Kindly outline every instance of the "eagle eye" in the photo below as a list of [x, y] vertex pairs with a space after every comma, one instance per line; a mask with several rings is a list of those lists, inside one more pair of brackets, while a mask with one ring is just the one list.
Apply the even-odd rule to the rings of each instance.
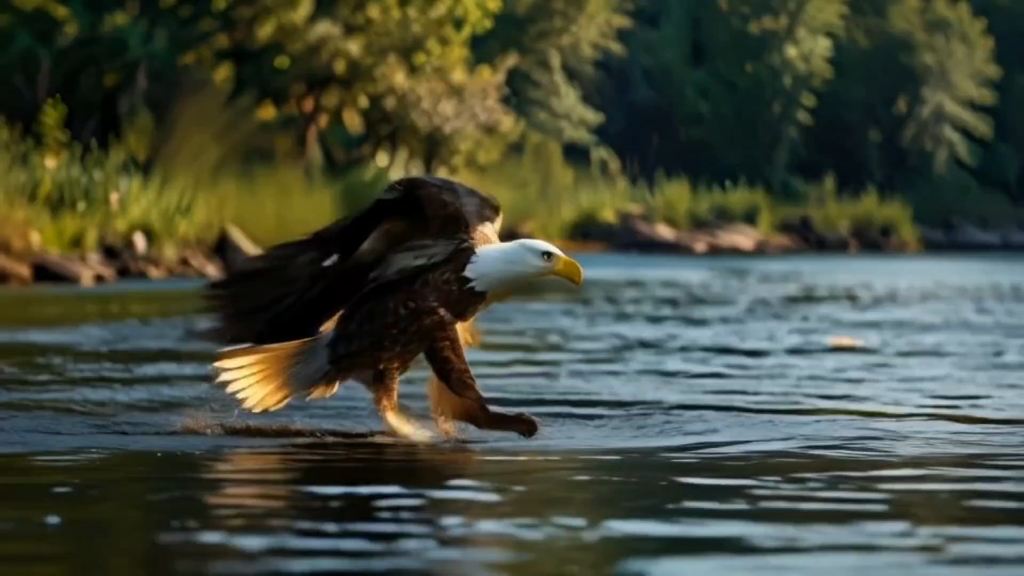
[[542, 258], [546, 261], [550, 261], [553, 257], [553, 253], [549, 251], [545, 251], [541, 253]]

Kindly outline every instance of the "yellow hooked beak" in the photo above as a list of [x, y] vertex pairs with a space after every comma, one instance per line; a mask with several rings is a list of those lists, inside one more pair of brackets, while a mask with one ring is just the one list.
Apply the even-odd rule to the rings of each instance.
[[567, 256], [556, 254], [551, 271], [551, 275], [565, 279], [577, 286], [581, 285], [583, 278], [583, 270], [579, 263]]

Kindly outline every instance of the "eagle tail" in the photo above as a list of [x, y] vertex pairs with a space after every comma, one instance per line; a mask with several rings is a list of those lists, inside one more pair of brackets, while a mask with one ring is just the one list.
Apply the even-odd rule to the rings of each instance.
[[282, 408], [295, 396], [305, 394], [308, 399], [322, 399], [332, 396], [343, 379], [329, 364], [329, 349], [330, 333], [324, 333], [307, 339], [268, 345], [247, 345], [222, 350], [213, 365], [219, 372], [216, 382], [225, 387], [225, 391], [241, 401], [244, 409], [257, 413], [272, 411]]

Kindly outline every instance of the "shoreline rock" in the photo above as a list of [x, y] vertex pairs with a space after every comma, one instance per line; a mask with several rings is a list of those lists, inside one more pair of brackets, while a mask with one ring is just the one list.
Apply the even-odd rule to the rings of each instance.
[[[848, 235], [827, 234], [816, 230], [809, 218], [802, 218], [794, 222], [784, 223], [778, 233], [767, 235], [753, 226], [743, 223], [731, 223], [699, 229], [683, 231], [662, 222], [652, 222], [638, 214], [621, 213], [617, 224], [589, 221], [578, 224], [573, 230], [574, 237], [602, 244], [612, 251], [687, 254], [698, 255], [745, 254], [775, 254], [821, 252], [847, 253], [864, 252], [905, 252], [910, 251], [888, 230], [884, 229], [876, 233], [865, 231]], [[519, 231], [509, 234], [513, 237], [524, 236]]]
[[[616, 224], [601, 222], [585, 222], [575, 228], [573, 240], [580, 239], [592, 244], [600, 244], [610, 251], [664, 253], [699, 255], [740, 254], [835, 253], [908, 253], [918, 251], [884, 225], [878, 230], [853, 230], [847, 234], [826, 233], [817, 229], [809, 218], [802, 217], [794, 221], [783, 223], [776, 234], [766, 235], [756, 228], [743, 222], [681, 232], [664, 222], [652, 222], [636, 214], [623, 213]], [[1017, 228], [986, 230], [960, 223], [941, 229], [918, 227], [920, 238], [920, 250], [935, 253], [965, 251], [1024, 251], [1024, 230]], [[512, 232], [513, 237], [525, 236], [520, 232]]]
[[66, 284], [75, 283], [86, 288], [101, 283], [108, 283], [127, 278], [157, 280], [186, 277], [200, 277], [211, 281], [223, 278], [225, 271], [237, 264], [242, 256], [259, 252], [260, 248], [239, 229], [233, 226], [226, 228], [209, 249], [192, 246], [183, 248], [175, 261], [164, 261], [150, 253], [145, 236], [141, 232], [133, 235], [124, 246], [104, 245], [100, 251], [82, 256], [44, 252], [21, 254], [6, 254], [0, 250], [0, 285]]
[[919, 227], [920, 233], [925, 250], [931, 252], [955, 251], [960, 252], [995, 251], [1024, 251], [1024, 230], [1017, 228], [991, 229], [984, 229], [965, 223], [951, 223], [944, 227], [938, 228]]
[[[617, 223], [590, 221], [575, 226], [569, 239], [555, 243], [564, 249], [583, 252], [655, 253], [703, 256], [736, 254], [767, 255], [810, 253], [902, 253], [911, 252], [890, 231], [882, 230], [876, 233], [854, 233], [847, 236], [825, 234], [815, 229], [809, 218], [783, 224], [779, 233], [768, 236], [749, 224], [735, 223], [695, 230], [681, 231], [663, 222], [652, 222], [636, 214], [623, 213]], [[192, 246], [183, 248], [174, 262], [163, 262], [151, 254], [143, 233], [134, 234], [124, 246], [105, 245], [99, 252], [78, 256], [45, 252], [26, 254], [0, 253], [0, 285], [20, 286], [37, 284], [74, 283], [86, 287], [115, 282], [123, 278], [143, 278], [154, 280], [181, 277], [220, 279], [245, 257], [263, 252], [261, 248], [237, 227], [229, 224], [209, 248]], [[919, 227], [922, 250], [929, 253], [960, 252], [1024, 252], [1024, 229], [985, 230], [958, 222], [942, 228]], [[522, 230], [509, 229], [501, 236], [505, 241], [525, 236]]]

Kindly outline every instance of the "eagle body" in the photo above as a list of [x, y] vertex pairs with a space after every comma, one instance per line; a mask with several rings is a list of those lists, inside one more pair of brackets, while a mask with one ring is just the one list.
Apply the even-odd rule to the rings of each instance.
[[366, 275], [365, 288], [350, 299], [331, 329], [301, 340], [272, 344], [243, 346], [225, 350], [214, 366], [221, 372], [217, 380], [249, 410], [256, 412], [278, 410], [299, 394], [313, 400], [332, 396], [340, 383], [352, 378], [362, 381], [373, 394], [378, 410], [389, 427], [407, 437], [422, 437], [424, 432], [398, 414], [398, 380], [422, 353], [439, 385], [431, 385], [431, 397], [437, 398], [441, 385], [448, 395], [441, 403], [434, 401], [435, 417], [441, 404], [445, 415], [483, 429], [510, 431], [529, 438], [537, 432], [537, 422], [526, 414], [506, 414], [489, 409], [465, 360], [461, 327], [491, 302], [503, 298], [523, 282], [549, 275], [561, 277], [577, 285], [583, 280], [580, 266], [546, 241], [528, 240], [476, 246], [469, 235], [447, 239], [410, 241], [388, 254]]

